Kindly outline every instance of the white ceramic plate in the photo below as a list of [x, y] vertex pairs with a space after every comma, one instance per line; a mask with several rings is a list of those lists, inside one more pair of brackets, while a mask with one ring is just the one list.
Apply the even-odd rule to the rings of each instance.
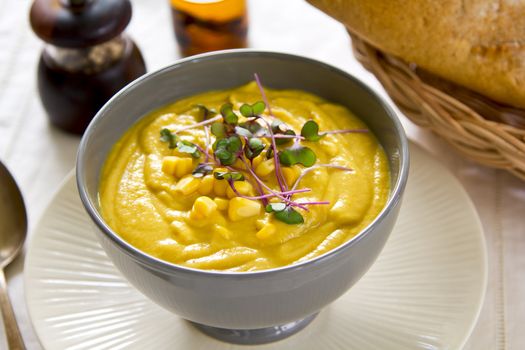
[[[460, 349], [470, 334], [480, 311], [487, 280], [487, 265], [485, 244], [480, 223], [474, 208], [460, 184], [445, 168], [418, 147], [411, 145], [411, 171], [399, 220], [383, 252], [370, 270], [350, 291], [320, 313], [306, 329], [283, 341], [255, 347], [259, 349]], [[174, 350], [201, 349], [247, 349], [251, 347], [226, 344], [203, 335], [188, 323], [151, 302], [127, 284], [103, 252], [91, 231], [91, 226], [78, 197], [74, 177], [71, 173], [49, 205], [33, 234], [25, 266], [27, 303], [34, 326], [43, 346], [47, 349], [170, 349]]]

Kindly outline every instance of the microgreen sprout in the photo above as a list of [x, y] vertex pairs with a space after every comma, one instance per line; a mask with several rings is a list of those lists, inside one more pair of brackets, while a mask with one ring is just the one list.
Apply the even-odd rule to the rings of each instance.
[[238, 121], [238, 117], [233, 110], [233, 105], [230, 103], [225, 103], [221, 108], [220, 112], [224, 119], [224, 122], [230, 125], [236, 125]]
[[[369, 132], [365, 129], [319, 131], [319, 124], [311, 119], [304, 123], [299, 134], [288, 125], [274, 116], [263, 87], [257, 74], [253, 75], [263, 99], [252, 104], [244, 103], [236, 112], [232, 103], [224, 103], [220, 109], [220, 114], [202, 104], [194, 105], [191, 113], [199, 122], [185, 126], [173, 132], [166, 128], [160, 130], [160, 141], [167, 143], [170, 148], [199, 159], [203, 153], [206, 158], [198, 164], [191, 174], [199, 179], [212, 173], [216, 180], [226, 180], [233, 191], [237, 196], [252, 200], [260, 200], [267, 213], [271, 213], [275, 219], [291, 225], [304, 223], [304, 218], [297, 209], [308, 211], [308, 206], [329, 204], [329, 201], [299, 201], [291, 199], [296, 194], [312, 191], [306, 188], [297, 188], [304, 176], [313, 170], [324, 167], [348, 171], [353, 169], [333, 164], [316, 164], [317, 156], [311, 148], [304, 146], [301, 141], [316, 142], [326, 135], [331, 134], [360, 133]], [[275, 177], [279, 190], [272, 188], [259, 177], [254, 169], [254, 159], [259, 156], [273, 160]], [[177, 134], [180, 132], [203, 126], [205, 135], [204, 146], [180, 139]], [[283, 176], [282, 167], [287, 167], [298, 164], [305, 167], [290, 189]], [[249, 181], [257, 191], [257, 196], [249, 196], [239, 193], [235, 187], [235, 181]], [[214, 170], [218, 167], [226, 167], [224, 171]], [[245, 166], [241, 170], [238, 166], [238, 161]], [[270, 198], [279, 201], [269, 203]], [[267, 109], [267, 115], [262, 117]], [[211, 135], [216, 138], [213, 142]]]
[[201, 152], [199, 151], [199, 147], [191, 142], [182, 140], [177, 142], [177, 150], [182, 153], [186, 153], [190, 154], [193, 158], [198, 158], [201, 156]]
[[242, 173], [238, 172], [225, 172], [217, 171], [213, 173], [215, 179], [219, 180], [238, 181], [244, 181], [245, 179], [244, 175]]
[[264, 143], [258, 138], [250, 138], [246, 143], [244, 149], [244, 153], [246, 157], [250, 160], [252, 160], [260, 154], [265, 148], [266, 147]]
[[280, 203], [280, 202], [278, 203], [272, 203], [268, 204], [265, 208], [265, 211], [269, 213], [274, 212], [276, 212], [284, 210], [286, 208], [286, 204], [284, 203]]
[[265, 136], [265, 130], [261, 124], [257, 121], [257, 118], [250, 118], [250, 119], [238, 124], [238, 126], [249, 131], [253, 136], [257, 137], [261, 137]]
[[240, 126], [236, 126], [234, 130], [237, 135], [242, 136], [248, 138], [254, 137], [251, 131], [245, 128]]
[[232, 165], [236, 160], [242, 148], [242, 142], [238, 135], [234, 135], [227, 138], [220, 139], [214, 144], [215, 156], [220, 162], [221, 165]]
[[215, 122], [210, 126], [211, 132], [217, 139], [221, 139], [226, 137], [227, 135], [226, 128], [224, 124], [220, 122]]
[[194, 108], [196, 109], [199, 116], [199, 118], [198, 119], [202, 121], [206, 120], [217, 115], [217, 113], [215, 110], [211, 109], [209, 109], [205, 106], [201, 104], [196, 104]]
[[168, 147], [171, 149], [177, 148], [178, 152], [185, 153], [191, 154], [195, 158], [199, 158], [201, 155], [200, 147], [188, 141], [183, 140], [177, 141], [177, 136], [168, 129], [163, 127], [160, 132], [160, 138], [161, 142], [165, 142], [168, 143]]
[[160, 141], [168, 143], [168, 148], [173, 149], [177, 147], [177, 142], [176, 144], [177, 139], [176, 135], [172, 133], [169, 129], [165, 128], [162, 128], [160, 132]]
[[274, 214], [275, 218], [283, 222], [291, 225], [304, 223], [304, 219], [302, 215], [300, 213], [290, 206], [285, 206], [284, 210], [274, 211]]
[[218, 115], [214, 117], [200, 122], [182, 127], [175, 131], [177, 132], [174, 133], [180, 133], [180, 132], [196, 128], [205, 126], [206, 125], [212, 124], [215, 122], [223, 119], [222, 115]]
[[251, 118], [259, 116], [264, 112], [266, 106], [264, 102], [260, 101], [258, 101], [251, 105], [249, 104], [243, 104], [240, 108], [240, 112], [243, 116], [247, 118]]
[[321, 139], [324, 135], [320, 135], [319, 132], [319, 128], [318, 124], [314, 121], [312, 120], [308, 120], [303, 126], [301, 130], [301, 136], [303, 136], [306, 140], [311, 141], [317, 141]]
[[314, 120], [308, 120], [303, 126], [301, 130], [301, 135], [308, 141], [318, 141], [326, 135], [333, 134], [361, 133], [366, 133], [369, 131], [366, 129], [350, 129], [336, 130], [326, 131], [319, 133], [319, 126]]
[[201, 178], [213, 172], [213, 167], [211, 164], [207, 163], [199, 163], [195, 169], [193, 170], [192, 174], [194, 177]]
[[314, 165], [317, 159], [316, 155], [310, 148], [302, 146], [299, 144], [294, 144], [294, 145], [278, 153], [279, 159], [281, 164], [285, 166], [291, 166], [297, 164], [301, 164], [306, 167], [310, 167]]

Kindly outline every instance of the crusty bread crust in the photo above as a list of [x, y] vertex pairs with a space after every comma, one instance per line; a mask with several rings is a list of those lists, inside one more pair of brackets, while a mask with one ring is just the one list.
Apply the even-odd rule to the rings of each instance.
[[345, 24], [347, 28], [380, 49], [414, 63], [437, 75], [478, 92], [492, 99], [518, 107], [525, 108], [525, 0], [349, 0], [306, 0], [315, 6]]

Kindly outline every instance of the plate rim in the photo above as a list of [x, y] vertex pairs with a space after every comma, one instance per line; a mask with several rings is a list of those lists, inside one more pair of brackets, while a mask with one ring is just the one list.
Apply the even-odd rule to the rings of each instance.
[[[425, 156], [440, 166], [457, 188], [460, 194], [465, 200], [465, 204], [473, 214], [473, 225], [475, 225], [480, 246], [481, 270], [481, 287], [478, 294], [477, 292], [476, 309], [465, 332], [458, 342], [458, 349], [463, 349], [470, 338], [478, 322], [483, 308], [487, 290], [488, 282], [488, 257], [487, 246], [484, 229], [477, 209], [471, 198], [465, 188], [456, 176], [436, 157], [422, 146], [413, 140], [409, 140], [410, 148], [416, 148]], [[33, 255], [31, 252], [35, 249], [35, 238], [39, 231], [41, 231], [48, 212], [52, 210], [52, 205], [61, 194], [65, 186], [75, 181], [76, 170], [74, 168], [67, 173], [59, 184], [55, 189], [45, 205], [45, 208], [31, 230], [31, 234], [27, 243], [26, 256], [24, 263], [23, 286], [24, 284], [24, 298], [31, 326], [41, 346], [45, 349], [47, 344], [43, 343], [41, 333], [43, 330], [39, 329], [35, 321], [34, 308], [29, 307], [31, 306], [28, 290], [28, 286], [30, 283], [30, 277], [28, 273], [28, 268]], [[134, 288], [130, 284], [129, 288]]]

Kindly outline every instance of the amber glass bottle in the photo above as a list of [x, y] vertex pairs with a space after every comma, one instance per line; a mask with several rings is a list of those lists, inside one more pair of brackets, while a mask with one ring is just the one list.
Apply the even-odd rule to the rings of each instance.
[[248, 28], [246, 0], [171, 0], [172, 13], [176, 38], [182, 55], [187, 56], [210, 51], [226, 49], [247, 47], [247, 32]]
[[30, 13], [31, 24], [36, 34], [46, 42], [38, 65], [38, 87], [42, 103], [52, 124], [66, 131], [81, 135], [99, 109], [120, 89], [146, 71], [145, 64], [141, 54], [134, 42], [123, 32], [131, 17], [131, 5], [129, 0], [35, 0]]

